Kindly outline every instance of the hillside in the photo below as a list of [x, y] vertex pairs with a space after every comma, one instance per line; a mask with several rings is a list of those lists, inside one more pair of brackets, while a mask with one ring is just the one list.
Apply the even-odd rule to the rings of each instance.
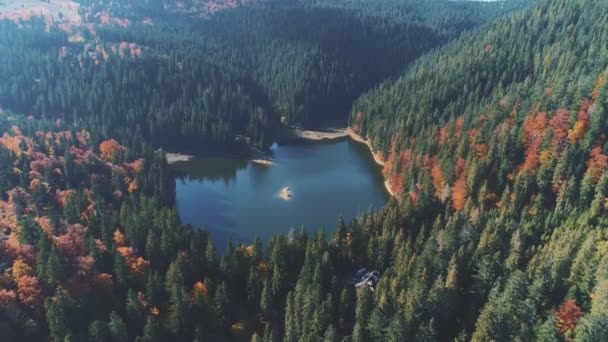
[[[246, 340], [261, 341], [608, 341], [608, 152], [606, 111], [608, 107], [608, 2], [587, 0], [540, 0], [531, 7], [496, 18], [523, 5], [446, 2], [328, 0], [249, 3], [225, 2], [227, 9], [207, 16], [185, 10], [196, 1], [172, 8], [163, 1], [125, 1], [112, 3], [134, 10], [124, 18], [129, 25], [95, 22], [94, 33], [70, 43], [68, 33], [36, 19], [21, 27], [13, 21], [0, 21], [0, 75], [0, 145], [0, 336], [15, 340], [138, 341]], [[315, 124], [350, 108], [350, 128], [366, 138], [385, 162], [384, 174], [399, 197], [380, 211], [368, 211], [349, 223], [338, 217], [333, 233], [300, 231], [273, 237], [265, 247], [258, 238], [250, 245], [228, 243], [224, 255], [218, 255], [207, 231], [180, 224], [175, 207], [175, 182], [159, 145], [227, 148], [234, 134], [245, 133], [263, 145], [277, 122]]]
[[[203, 146], [202, 152], [231, 147], [234, 134], [247, 134], [256, 143], [263, 146], [272, 143], [273, 129], [282, 122], [313, 127], [328, 121], [345, 121], [352, 101], [364, 91], [379, 83], [431, 49], [486, 21], [520, 6], [516, 1], [510, 6], [463, 4], [440, 0], [419, 4], [415, 1], [390, 1], [386, 7], [359, 2], [334, 4], [330, 1], [314, 3], [296, 1], [220, 2], [227, 10], [201, 14], [210, 2], [123, 1], [52, 1], [48, 4], [27, 3], [30, 7], [16, 8], [1, 15], [13, 19], [0, 22], [0, 50], [5, 58], [0, 65], [0, 105], [19, 113], [30, 113], [38, 117], [52, 117], [100, 128], [107, 134], [116, 131], [130, 140], [133, 132], [160, 145], [180, 149]], [[35, 14], [39, 6], [54, 12], [28, 21], [19, 20], [27, 9]]]
[[521, 339], [554, 340], [573, 337], [582, 341], [603, 341], [608, 315], [603, 308], [608, 282], [603, 268], [604, 260], [607, 163], [606, 126], [608, 55], [605, 25], [608, 5], [602, 2], [584, 1], [542, 1], [532, 9], [501, 20], [465, 36], [418, 60], [397, 80], [384, 83], [356, 101], [350, 119], [352, 128], [367, 137], [386, 160], [385, 175], [401, 195], [406, 227], [411, 245], [396, 258], [383, 282], [386, 288], [375, 293], [375, 299], [391, 302], [404, 297], [406, 321], [417, 333], [431, 326], [442, 327], [453, 326], [452, 337], [458, 332], [476, 341]]

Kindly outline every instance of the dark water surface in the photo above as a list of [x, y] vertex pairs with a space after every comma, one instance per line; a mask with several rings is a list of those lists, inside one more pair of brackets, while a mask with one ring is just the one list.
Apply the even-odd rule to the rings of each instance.
[[[299, 230], [302, 225], [311, 233], [322, 227], [329, 232], [333, 232], [339, 215], [343, 215], [346, 222], [372, 207], [381, 208], [390, 198], [384, 187], [380, 166], [374, 163], [372, 156], [365, 145], [344, 139], [339, 141], [280, 145], [273, 148], [273, 166], [256, 165], [245, 160], [222, 158], [205, 158], [174, 164], [180, 175], [176, 181], [177, 206], [182, 222], [198, 226], [206, 225], [219, 248], [223, 249], [227, 240], [249, 242], [258, 234], [265, 242], [274, 234], [286, 233], [293, 227]], [[283, 187], [290, 187], [293, 197], [287, 202], [278, 196]]]

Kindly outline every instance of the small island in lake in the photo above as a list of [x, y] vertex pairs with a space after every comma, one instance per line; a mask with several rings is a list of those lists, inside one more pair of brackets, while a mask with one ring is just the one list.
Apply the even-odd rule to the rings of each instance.
[[290, 187], [283, 187], [280, 192], [279, 197], [284, 200], [290, 200], [292, 197], [292, 193]]

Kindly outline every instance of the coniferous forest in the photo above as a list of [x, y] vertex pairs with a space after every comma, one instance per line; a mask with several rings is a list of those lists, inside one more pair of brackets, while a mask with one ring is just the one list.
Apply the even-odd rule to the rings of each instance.
[[[301, 0], [78, 1], [60, 0], [40, 1], [34, 11], [0, 0], [0, 341], [608, 341], [608, 219], [608, 85], [608, 2], [588, 0], [542, 0], [490, 2], [435, 0]], [[203, 153], [245, 149], [239, 135], [262, 148], [269, 147], [281, 126], [319, 127], [340, 121], [369, 142], [395, 197], [382, 210], [370, 210], [348, 223], [336, 213], [336, 228], [326, 231], [302, 230], [263, 241], [215, 246], [208, 230], [181, 223], [175, 204], [175, 174], [166, 161], [165, 150], [191, 150]], [[378, 272], [375, 286], [354, 286], [347, 280], [361, 267]]]

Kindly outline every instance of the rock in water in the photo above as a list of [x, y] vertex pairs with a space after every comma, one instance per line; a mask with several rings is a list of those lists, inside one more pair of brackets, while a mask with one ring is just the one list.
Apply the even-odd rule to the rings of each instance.
[[280, 192], [279, 197], [284, 200], [290, 200], [292, 197], [292, 193], [290, 188], [288, 187], [283, 187]]

